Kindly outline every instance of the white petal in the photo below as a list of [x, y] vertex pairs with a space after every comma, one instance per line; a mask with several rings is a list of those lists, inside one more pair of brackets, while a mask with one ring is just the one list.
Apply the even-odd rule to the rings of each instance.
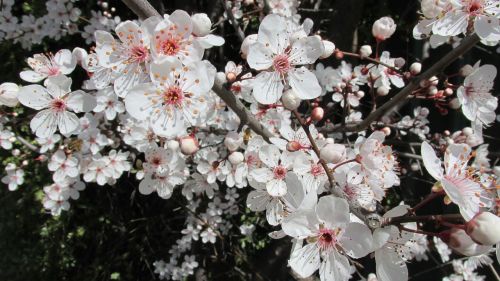
[[423, 159], [424, 165], [429, 174], [436, 180], [439, 181], [443, 176], [443, 169], [441, 160], [437, 157], [435, 152], [433, 148], [426, 142], [422, 142], [421, 147], [421, 154]]
[[260, 190], [252, 190], [248, 195], [246, 203], [248, 208], [253, 211], [256, 212], [263, 211], [267, 208], [266, 207], [271, 200], [272, 199], [266, 191]]
[[151, 83], [138, 85], [129, 91], [128, 95], [125, 98], [125, 104], [127, 112], [133, 117], [139, 120], [144, 120], [148, 118], [153, 110], [151, 102], [149, 99], [150, 96], [155, 93], [156, 87]]
[[262, 104], [272, 104], [277, 102], [280, 98], [283, 92], [284, 87], [280, 77], [277, 72], [269, 72], [265, 71], [258, 74], [255, 78], [253, 82], [253, 95], [257, 101]]
[[274, 54], [282, 53], [288, 47], [289, 43], [289, 35], [287, 31], [287, 24], [285, 18], [280, 16], [276, 14], [272, 14], [265, 17], [262, 21], [259, 27], [258, 36], [258, 42], [259, 42], [271, 49]]
[[75, 68], [77, 62], [71, 51], [67, 49], [63, 49], [59, 51], [54, 55], [54, 60], [59, 66], [61, 73], [65, 74], [66, 75], [70, 74]]
[[259, 157], [262, 162], [266, 165], [271, 168], [278, 166], [278, 162], [280, 158], [281, 154], [279, 150], [276, 146], [272, 145], [265, 145], [260, 149], [259, 153]]
[[315, 227], [314, 225], [318, 221], [315, 219], [314, 212], [310, 211], [297, 211], [287, 216], [282, 223], [282, 228], [285, 233], [290, 236], [299, 239], [304, 239], [313, 235]]
[[287, 188], [286, 183], [282, 180], [277, 179], [273, 179], [268, 182], [267, 181], [266, 187], [268, 194], [274, 197], [279, 197], [284, 196], [287, 192]]
[[276, 199], [274, 199], [270, 201], [270, 202], [266, 207], [266, 218], [269, 224], [274, 226], [280, 224], [283, 218], [284, 209], [282, 208], [284, 207], [280, 200]]
[[349, 224], [342, 235], [341, 240], [341, 245], [348, 255], [354, 258], [360, 258], [365, 256], [371, 252], [373, 247], [373, 239], [372, 234], [370, 230], [366, 225], [359, 223], [354, 222]]
[[55, 132], [57, 128], [57, 120], [55, 114], [53, 114], [51, 110], [47, 109], [37, 113], [30, 123], [30, 127], [33, 132], [35, 132], [36, 136], [42, 138], [47, 138], [52, 136]]
[[454, 36], [458, 35], [467, 31], [468, 19], [468, 15], [464, 12], [447, 12], [445, 16], [437, 21], [436, 22], [433, 27], [433, 33], [438, 35], [445, 36]]
[[404, 281], [408, 280], [408, 270], [406, 265], [403, 260], [400, 259], [396, 252], [387, 248], [383, 248], [375, 252], [376, 266], [376, 274], [379, 281]]
[[314, 36], [305, 37], [301, 38], [293, 43], [290, 53], [290, 62], [294, 65], [298, 65], [313, 64], [321, 55], [323, 53], [324, 47], [321, 41], [318, 37]]
[[347, 201], [343, 199], [330, 195], [328, 196], [324, 196], [320, 198], [316, 207], [316, 212], [319, 219], [324, 222], [328, 223], [327, 227], [332, 228], [336, 226], [341, 226], [350, 222], [349, 213], [349, 207]]
[[95, 97], [83, 91], [79, 90], [76, 91], [71, 93], [70, 93], [66, 101], [68, 107], [72, 109], [73, 111], [77, 113], [82, 112], [89, 112], [93, 110], [96, 106], [97, 105]]
[[350, 276], [350, 267], [349, 260], [343, 255], [339, 253], [335, 250], [331, 250], [326, 256], [321, 264], [319, 271], [320, 276], [320, 280], [324, 281], [328, 280], [337, 281], [345, 281], [349, 280]]
[[292, 252], [289, 260], [289, 264], [294, 271], [302, 278], [306, 278], [312, 275], [320, 266], [320, 256], [319, 247], [315, 243], [307, 244], [307, 245]]
[[48, 107], [52, 99], [47, 89], [42, 86], [38, 85], [31, 85], [23, 87], [19, 90], [18, 96], [19, 102], [25, 106], [38, 110]]
[[263, 43], [257, 42], [249, 47], [249, 51], [247, 61], [250, 67], [256, 70], [265, 70], [271, 67], [273, 63], [273, 59], [274, 55], [270, 47], [266, 47]]
[[316, 76], [310, 71], [304, 67], [302, 67], [289, 71], [288, 75], [288, 81], [291, 87], [294, 91], [297, 96], [301, 99], [305, 99], [307, 100], [316, 98], [320, 96], [322, 92], [322, 89], [318, 81]]
[[144, 195], [148, 195], [155, 191], [155, 186], [154, 181], [149, 177], [147, 177], [141, 181], [139, 185], [139, 192]]
[[48, 76], [44, 75], [38, 73], [31, 70], [26, 70], [28, 71], [21, 71], [20, 74], [20, 78], [28, 82], [32, 83], [36, 83], [41, 81], [47, 77]]
[[78, 117], [74, 113], [65, 111], [58, 115], [58, 126], [59, 130], [63, 135], [67, 136], [74, 132], [79, 126], [80, 125], [80, 121]]

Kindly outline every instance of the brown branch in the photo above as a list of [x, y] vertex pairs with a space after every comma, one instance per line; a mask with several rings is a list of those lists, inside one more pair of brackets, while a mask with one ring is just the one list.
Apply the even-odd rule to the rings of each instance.
[[436, 215], [414, 216], [406, 216], [387, 218], [383, 220], [382, 225], [383, 226], [385, 226], [391, 224], [399, 224], [411, 222], [428, 222], [433, 221], [441, 223], [446, 221], [463, 222], [463, 217], [459, 214], [446, 214], [444, 215]]
[[[237, 114], [240, 119], [241, 124], [245, 124], [256, 133], [260, 135], [269, 143], [269, 138], [274, 135], [258, 121], [234, 95], [234, 94], [222, 86], [215, 83], [212, 90], [225, 102], [227, 106]], [[144, 19], [153, 16], [161, 16], [151, 5], [147, 0], [122, 0], [131, 10], [139, 16], [139, 18]]]
[[369, 127], [371, 123], [377, 120], [393, 108], [402, 102], [414, 91], [419, 88], [419, 83], [424, 80], [428, 79], [438, 74], [452, 62], [475, 46], [480, 40], [480, 39], [475, 33], [463, 39], [460, 45], [455, 48], [442, 58], [426, 71], [410, 80], [410, 83], [391, 99], [366, 117], [363, 121], [359, 123], [336, 126], [332, 128], [324, 128], [323, 133], [336, 132], [359, 132]]

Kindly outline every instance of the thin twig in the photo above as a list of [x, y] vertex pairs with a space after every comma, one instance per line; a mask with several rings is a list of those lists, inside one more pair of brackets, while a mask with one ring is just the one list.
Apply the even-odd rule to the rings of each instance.
[[455, 48], [442, 58], [426, 71], [410, 80], [409, 84], [391, 99], [369, 115], [361, 122], [348, 124], [345, 126], [340, 125], [330, 128], [326, 128], [322, 131], [325, 133], [343, 131], [348, 132], [359, 132], [369, 127], [372, 122], [377, 120], [393, 108], [402, 102], [405, 101], [408, 96], [419, 87], [420, 82], [438, 74], [452, 62], [475, 46], [480, 40], [480, 39], [475, 33], [462, 40], [460, 45]]
[[226, 0], [220, 0], [225, 10], [226, 14], [238, 37], [241, 43], [245, 39], [245, 35], [235, 18], [231, 8], [227, 5]]

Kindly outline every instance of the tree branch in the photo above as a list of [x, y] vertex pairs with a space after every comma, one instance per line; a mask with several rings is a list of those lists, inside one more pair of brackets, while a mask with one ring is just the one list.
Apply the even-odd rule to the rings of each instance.
[[[213, 87], [213, 91], [225, 102], [227, 106], [237, 114], [242, 124], [247, 124], [249, 128], [253, 130], [256, 133], [260, 135], [269, 143], [269, 138], [274, 135], [266, 128], [256, 119], [253, 116], [239, 100], [235, 97], [233, 93], [226, 89], [221, 85], [215, 83]], [[139, 18], [144, 19], [153, 16], [161, 16], [151, 5], [147, 0], [122, 0], [131, 10], [139, 16]]]
[[408, 97], [412, 92], [419, 88], [419, 84], [421, 81], [426, 80], [438, 74], [452, 62], [475, 46], [481, 39], [475, 34], [473, 34], [463, 39], [460, 45], [447, 54], [426, 71], [410, 80], [410, 83], [391, 99], [366, 117], [362, 122], [354, 124], [348, 124], [344, 126], [339, 125], [332, 128], [327, 128], [323, 131], [324, 133], [335, 132], [359, 132], [369, 127], [372, 122], [377, 120]]

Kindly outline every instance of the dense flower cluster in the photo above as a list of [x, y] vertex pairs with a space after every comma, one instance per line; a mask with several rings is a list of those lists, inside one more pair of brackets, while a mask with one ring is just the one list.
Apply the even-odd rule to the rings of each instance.
[[[37, 161], [45, 162], [54, 182], [43, 188], [43, 207], [55, 216], [70, 209], [70, 200], [77, 200], [88, 184], [115, 185], [120, 178], [132, 175], [141, 194], [169, 199], [177, 193], [186, 198], [188, 214], [182, 235], [169, 252], [169, 261], [158, 260], [153, 265], [160, 278], [183, 280], [201, 265], [190, 251], [194, 242], [215, 243], [234, 228], [244, 235], [252, 235], [254, 225], [234, 225], [230, 219], [241, 212], [238, 202], [243, 200], [250, 211], [264, 213], [268, 224], [275, 230], [268, 235], [275, 239], [289, 238], [293, 243], [288, 264], [299, 277], [306, 278], [318, 271], [321, 280], [349, 280], [355, 271], [355, 258], [375, 257], [377, 275], [368, 280], [396, 281], [409, 279], [406, 262], [426, 260], [430, 241], [416, 220], [415, 209], [402, 202], [393, 209], [383, 212], [382, 203], [408, 170], [401, 168], [394, 136], [416, 135], [421, 152], [411, 169], [422, 173], [421, 162], [435, 182], [431, 196], [444, 196], [444, 203], [457, 205], [465, 224], [460, 228], [448, 222], [442, 224], [453, 227], [436, 234], [432, 243], [444, 261], [449, 260], [450, 248], [463, 255], [484, 257], [453, 262], [455, 273], [446, 280], [481, 280], [474, 271], [480, 264], [491, 264], [487, 254], [499, 246], [500, 237], [483, 225], [498, 219], [498, 169], [489, 165], [482, 129], [495, 122], [498, 100], [492, 93], [497, 68], [489, 64], [477, 64], [461, 74], [462, 81], [456, 83], [436, 77], [421, 80], [408, 97], [433, 102], [440, 113], [459, 108], [472, 125], [458, 132], [430, 135], [429, 107], [416, 107], [411, 116], [383, 115], [361, 129], [347, 130], [366, 119], [361, 105], [368, 105], [370, 115], [377, 110], [377, 103], [413, 82], [423, 67], [418, 61], [408, 66], [404, 58], [394, 57], [387, 51], [373, 53], [370, 45], [363, 46], [355, 57], [369, 59], [353, 66], [345, 58], [348, 54], [336, 49], [331, 42], [311, 33], [312, 21], [296, 15], [297, 1], [269, 1], [272, 13], [262, 18], [257, 33], [246, 37], [241, 46], [242, 64], [229, 61], [220, 73], [210, 61], [203, 60], [205, 50], [224, 44], [224, 39], [210, 33], [212, 24], [207, 15], [177, 10], [162, 17], [151, 17], [142, 21], [123, 21], [111, 33], [99, 25], [85, 30], [89, 34], [95, 29], [95, 48], [88, 52], [80, 48], [60, 50], [54, 54], [36, 54], [27, 60], [30, 69], [20, 72], [20, 78], [31, 84], [20, 87], [9, 82], [0, 85], [0, 103], [6, 107], [24, 106], [32, 115], [29, 126], [36, 138]], [[485, 42], [500, 41], [498, 1], [422, 1], [423, 20], [414, 28], [417, 35], [454, 36], [476, 32]], [[17, 138], [11, 122], [16, 116], [1, 116], [0, 147], [10, 151]], [[372, 31], [377, 44], [389, 39], [397, 28], [393, 19], [385, 17], [374, 23]], [[25, 170], [10, 163], [2, 180], [11, 191], [22, 187]], [[254, 131], [237, 113], [243, 111], [265, 127], [270, 136]], [[90, 75], [81, 87], [75, 87], [69, 77], [78, 66]], [[39, 40], [54, 31], [38, 32], [24, 30], [20, 42]], [[64, 4], [67, 25], [76, 22], [80, 12], [68, 2]], [[336, 68], [317, 62], [333, 54], [342, 61]], [[221, 87], [235, 98], [236, 108], [214, 89]], [[18, 35], [6, 25], [0, 24], [7, 39]], [[251, 1], [233, 1], [230, 7], [237, 18], [236, 8]], [[10, 1], [4, 1], [3, 19], [7, 14]], [[44, 18], [41, 29], [52, 22]], [[392, 223], [402, 218], [415, 220]]]

